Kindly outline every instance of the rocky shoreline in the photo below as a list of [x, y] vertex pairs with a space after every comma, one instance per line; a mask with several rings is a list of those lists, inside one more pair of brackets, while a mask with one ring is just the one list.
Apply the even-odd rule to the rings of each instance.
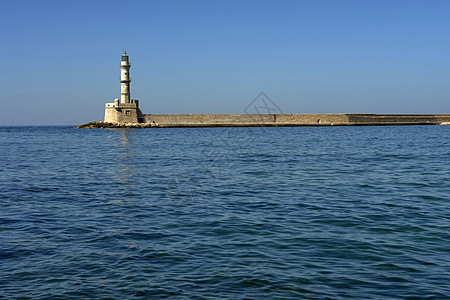
[[119, 123], [109, 122], [99, 121], [95, 121], [89, 123], [78, 126], [76, 128], [88, 129], [99, 128], [112, 128], [110, 129], [117, 128], [143, 128], [158, 127], [156, 124], [152, 123]]

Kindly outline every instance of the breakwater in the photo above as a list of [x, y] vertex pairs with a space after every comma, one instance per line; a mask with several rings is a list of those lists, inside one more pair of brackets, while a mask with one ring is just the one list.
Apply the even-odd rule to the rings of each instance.
[[307, 126], [370, 126], [393, 125], [439, 125], [450, 124], [450, 115], [446, 114], [440, 114], [436, 115], [432, 114], [144, 114], [141, 123], [94, 122], [79, 126], [83, 128], [91, 128], [106, 127], [110, 128], [121, 127], [187, 127], [284, 127]]
[[389, 115], [367, 114], [147, 114], [145, 117], [145, 123], [151, 123], [162, 126], [185, 127], [195, 126], [199, 127], [210, 126], [214, 127], [227, 126], [300, 126], [343, 125], [396, 125], [419, 124], [439, 124], [450, 121], [450, 115]]

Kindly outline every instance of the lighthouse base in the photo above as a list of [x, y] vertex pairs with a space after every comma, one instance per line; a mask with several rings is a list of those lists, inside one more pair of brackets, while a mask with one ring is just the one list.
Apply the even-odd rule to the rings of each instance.
[[105, 113], [104, 122], [121, 123], [145, 123], [145, 117], [139, 108], [139, 100], [131, 100], [130, 103], [119, 103], [117, 100], [113, 103], [105, 103]]

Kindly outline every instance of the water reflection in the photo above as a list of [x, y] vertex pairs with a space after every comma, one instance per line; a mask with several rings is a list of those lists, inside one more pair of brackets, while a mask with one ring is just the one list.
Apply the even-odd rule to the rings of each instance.
[[114, 165], [112, 169], [112, 177], [115, 181], [125, 185], [122, 185], [127, 188], [134, 188], [135, 186], [133, 179], [137, 171], [137, 167], [134, 161], [135, 155], [133, 149], [133, 137], [128, 129], [122, 129], [120, 130], [114, 130], [115, 135], [114, 142], [112, 146], [116, 148], [115, 154]]
[[119, 129], [117, 130], [111, 130], [108, 137], [110, 150], [109, 160], [108, 164], [109, 168], [108, 172], [110, 177], [110, 185], [108, 189], [108, 192], [111, 203], [118, 205], [135, 205], [136, 199], [139, 194], [136, 182], [137, 176], [139, 169], [136, 162], [136, 156], [134, 147], [136, 146], [136, 138], [132, 131], [127, 129]]
[[[134, 148], [136, 144], [133, 133], [126, 129], [112, 130], [111, 141], [111, 146], [113, 150], [112, 165], [110, 171], [112, 182], [110, 190], [111, 205], [108, 210], [110, 214], [109, 218], [114, 220], [114, 225], [106, 230], [110, 236], [117, 238], [118, 243], [114, 254], [123, 257], [128, 257], [127, 249], [136, 248], [136, 244], [129, 236], [133, 236], [138, 229], [138, 222], [136, 216], [136, 209], [140, 204], [137, 198], [138, 194], [138, 188], [135, 181], [138, 170]], [[124, 277], [129, 275], [121, 270], [115, 269], [113, 270]]]

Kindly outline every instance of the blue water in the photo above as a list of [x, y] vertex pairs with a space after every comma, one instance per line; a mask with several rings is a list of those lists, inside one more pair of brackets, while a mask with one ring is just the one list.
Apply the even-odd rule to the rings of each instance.
[[76, 129], [69, 127], [3, 127], [0, 132], [0, 298], [45, 299], [79, 299], [92, 298], [125, 299], [133, 297], [183, 299], [450, 299], [450, 126], [387, 126], [379, 127], [137, 129], [123, 130], [93, 129]]

